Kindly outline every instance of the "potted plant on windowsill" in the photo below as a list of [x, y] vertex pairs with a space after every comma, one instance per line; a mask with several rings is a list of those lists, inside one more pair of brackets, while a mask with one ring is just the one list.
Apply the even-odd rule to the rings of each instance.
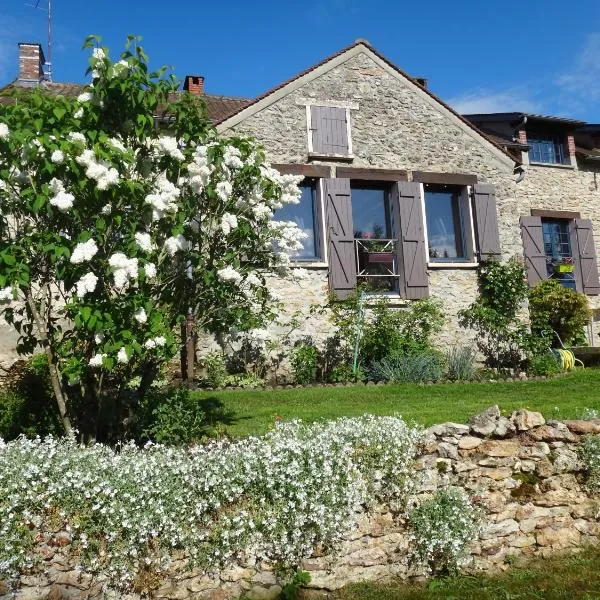
[[554, 272], [559, 274], [572, 273], [574, 270], [573, 258], [569, 257], [563, 257], [559, 262], [555, 262], [553, 266]]

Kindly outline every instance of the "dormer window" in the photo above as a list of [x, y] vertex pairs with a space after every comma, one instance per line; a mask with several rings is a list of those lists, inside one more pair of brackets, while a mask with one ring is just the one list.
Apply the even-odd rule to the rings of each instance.
[[529, 154], [529, 163], [557, 164], [566, 165], [571, 164], [570, 158], [566, 148], [566, 140], [565, 136], [557, 135], [543, 135], [528, 133], [527, 138], [527, 143], [530, 147]]

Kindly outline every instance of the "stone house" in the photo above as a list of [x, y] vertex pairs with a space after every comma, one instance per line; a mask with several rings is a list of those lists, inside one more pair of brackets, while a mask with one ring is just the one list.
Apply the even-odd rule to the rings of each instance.
[[[300, 334], [322, 339], [329, 331], [327, 316], [309, 314], [312, 305], [326, 303], [330, 294], [343, 299], [360, 284], [367, 284], [373, 295], [384, 296], [399, 309], [418, 298], [439, 298], [448, 322], [440, 340], [443, 345], [465, 344], [465, 331], [459, 328], [456, 314], [477, 296], [477, 268], [480, 261], [489, 258], [505, 260], [517, 255], [525, 260], [530, 286], [548, 277], [559, 277], [564, 284], [588, 294], [592, 308], [600, 310], [600, 287], [594, 239], [600, 228], [600, 126], [568, 119], [518, 113], [460, 115], [428, 89], [426, 80], [408, 75], [363, 40], [359, 40], [255, 99], [228, 98], [204, 93], [202, 76], [186, 76], [184, 89], [204, 97], [210, 117], [222, 135], [248, 134], [262, 141], [271, 162], [279, 171], [304, 175], [301, 203], [282, 209], [275, 218], [295, 221], [308, 234], [304, 249], [295, 259], [305, 275], [295, 283], [272, 281], [288, 311], [302, 314]], [[38, 44], [21, 44], [20, 77], [7, 87], [41, 85], [51, 93], [76, 95], [81, 87], [43, 81], [43, 53]], [[599, 343], [593, 321], [588, 332], [591, 344]], [[572, 264], [572, 272], [558, 273], [557, 264]]]

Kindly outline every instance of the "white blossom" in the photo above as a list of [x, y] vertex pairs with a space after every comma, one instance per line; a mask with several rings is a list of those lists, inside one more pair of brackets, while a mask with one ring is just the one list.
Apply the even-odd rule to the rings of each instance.
[[169, 136], [163, 136], [154, 141], [154, 145], [155, 149], [159, 155], [163, 156], [166, 155], [181, 161], [184, 160], [185, 157], [181, 150], [179, 149], [177, 140], [173, 137]]
[[156, 346], [163, 347], [166, 343], [166, 338], [162, 336], [158, 336], [154, 338], [154, 343], [155, 341]]
[[106, 58], [106, 54], [104, 50], [101, 47], [97, 47], [93, 49], [92, 56], [95, 59], [100, 60]]
[[103, 360], [108, 355], [100, 353], [97, 353], [88, 361], [88, 365], [93, 368], [100, 367], [102, 366]]
[[12, 287], [9, 286], [2, 289], [0, 289], [0, 304], [4, 304], [9, 303], [13, 300], [13, 291]]
[[82, 92], [77, 98], [77, 102], [82, 103], [88, 102], [92, 100], [93, 96], [91, 92]]
[[233, 191], [232, 184], [228, 181], [222, 181], [216, 184], [216, 193], [218, 198], [223, 202], [227, 202], [231, 196]]
[[85, 137], [82, 133], [78, 132], [70, 132], [67, 137], [69, 141], [79, 143], [83, 143], [87, 142]]
[[71, 255], [70, 262], [73, 264], [79, 264], [90, 261], [93, 257], [98, 251], [98, 247], [93, 239], [89, 239], [88, 241], [78, 243], [74, 249]]
[[80, 119], [83, 117], [84, 113], [83, 107], [79, 107], [73, 114], [74, 118], [76, 119]]
[[9, 135], [9, 130], [8, 126], [4, 123], [0, 123], [0, 139], [8, 139]]
[[169, 181], [163, 173], [157, 180], [153, 192], [146, 196], [145, 202], [151, 206], [153, 210], [153, 221], [161, 219], [166, 213], [176, 213], [178, 209], [178, 200], [181, 192], [179, 188]]
[[99, 162], [96, 157], [95, 153], [89, 149], [85, 149], [75, 160], [80, 164], [86, 167], [86, 177], [96, 180], [98, 189], [105, 190], [109, 187], [119, 182], [119, 174], [117, 170], [108, 163], [104, 161]]
[[157, 270], [155, 264], [150, 262], [144, 265], [144, 269], [146, 277], [146, 278], [150, 280], [155, 278], [157, 274]]
[[118, 351], [117, 355], [117, 359], [118, 363], [125, 364], [129, 362], [129, 358], [126, 351], [124, 347], [123, 347]]
[[236, 215], [227, 212], [223, 214], [221, 221], [221, 229], [224, 235], [229, 235], [232, 229], [238, 228], [238, 221]]
[[168, 254], [172, 256], [176, 254], [177, 252], [188, 249], [188, 242], [180, 233], [179, 235], [170, 237], [165, 240], [164, 246]]
[[141, 324], [145, 324], [147, 321], [147, 314], [144, 308], [139, 308], [134, 314], [134, 318], [137, 322]]
[[128, 258], [124, 253], [114, 253], [109, 259], [109, 264], [113, 270], [114, 284], [116, 288], [121, 289], [125, 287], [131, 280], [137, 280], [138, 274], [138, 258]]
[[145, 341], [144, 346], [148, 349], [152, 349], [156, 347], [156, 343], [154, 339], [153, 340], [152, 338]]
[[151, 238], [150, 234], [142, 232], [136, 232], [134, 236], [137, 244], [143, 251], [148, 252], [152, 252], [154, 245]]
[[240, 283], [243, 279], [242, 275], [231, 266], [226, 267], [221, 269], [217, 271], [217, 274], [220, 279], [226, 282]]
[[64, 162], [65, 156], [64, 154], [61, 150], [57, 149], [52, 152], [51, 157], [51, 161], [56, 164], [61, 164]]
[[88, 293], [93, 293], [95, 289], [97, 284], [98, 278], [93, 272], [89, 272], [80, 278], [75, 284], [76, 288], [76, 294], [78, 298], [82, 298]]

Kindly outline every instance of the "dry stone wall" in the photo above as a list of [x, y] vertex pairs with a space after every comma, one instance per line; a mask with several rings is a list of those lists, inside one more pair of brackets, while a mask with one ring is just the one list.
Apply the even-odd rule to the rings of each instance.
[[[541, 414], [524, 410], [514, 412], [509, 418], [503, 417], [495, 406], [471, 419], [469, 424], [446, 423], [428, 429], [425, 450], [415, 463], [418, 480], [416, 501], [448, 486], [461, 486], [483, 513], [481, 532], [469, 545], [465, 568], [472, 572], [492, 572], [504, 567], [508, 557], [545, 557], [557, 552], [576, 552], [587, 544], [596, 544], [600, 539], [600, 497], [586, 488], [585, 477], [577, 450], [582, 435], [588, 433], [600, 434], [600, 421], [545, 421]], [[395, 578], [405, 579], [424, 575], [424, 570], [409, 561], [411, 547], [407, 523], [386, 507], [380, 507], [369, 514], [362, 514], [336, 555], [323, 555], [318, 551], [300, 566], [311, 573], [311, 582], [306, 594], [310, 597], [322, 596], [349, 583], [362, 580], [383, 581]], [[70, 555], [70, 535], [63, 531], [40, 537], [36, 549], [40, 564], [35, 570], [21, 577], [20, 589], [0, 595], [0, 600], [118, 599], [137, 600], [143, 596], [137, 592], [126, 596], [103, 588], [103, 580], [75, 568], [76, 558]], [[154, 580], [142, 571], [138, 583], [140, 589], [151, 589], [151, 597], [166, 600], [208, 599], [221, 600], [237, 598], [243, 594], [255, 599], [278, 598], [284, 583], [273, 565], [258, 561], [250, 555], [245, 561], [214, 574], [192, 571], [175, 579]], [[184, 552], [173, 554], [174, 567], [186, 558]]]

